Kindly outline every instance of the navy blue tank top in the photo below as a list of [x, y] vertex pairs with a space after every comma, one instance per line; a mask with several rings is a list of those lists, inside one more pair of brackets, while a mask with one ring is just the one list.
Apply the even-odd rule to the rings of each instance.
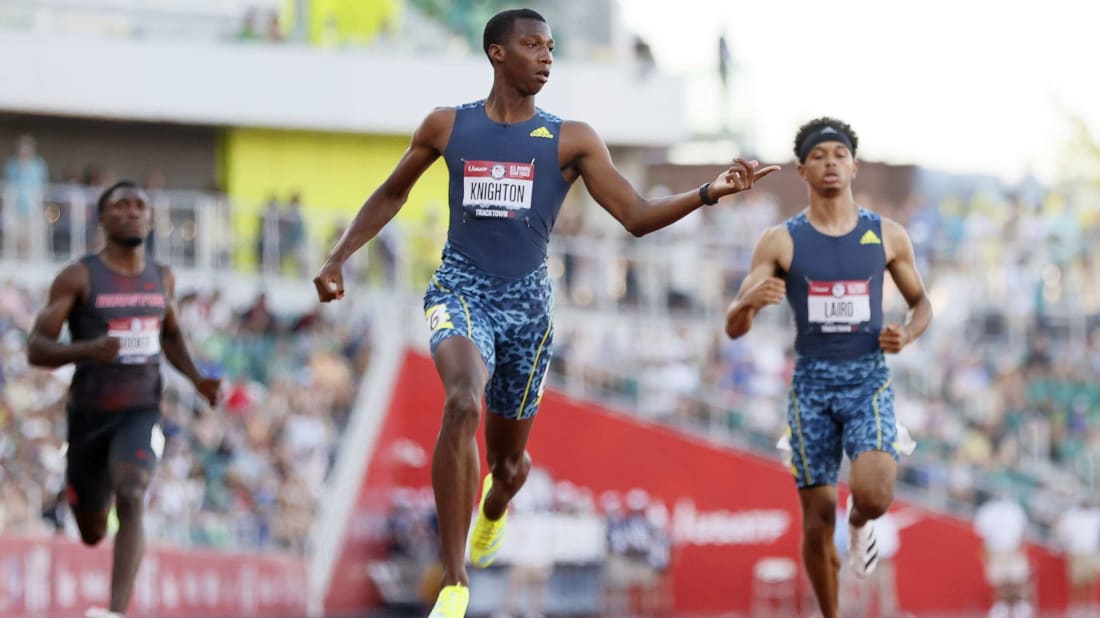
[[73, 341], [94, 340], [106, 334], [120, 339], [120, 351], [116, 361], [109, 363], [89, 360], [77, 363], [70, 387], [69, 408], [82, 411], [117, 411], [159, 409], [161, 398], [161, 328], [168, 304], [161, 266], [148, 257], [145, 261], [145, 270], [137, 275], [125, 275], [109, 269], [98, 255], [89, 255], [80, 260], [88, 270], [90, 284], [87, 301], [80, 301], [72, 309], [68, 321]]
[[444, 155], [450, 175], [449, 195], [450, 211], [448, 246], [468, 259], [477, 267], [492, 275], [517, 279], [532, 271], [545, 261], [550, 234], [569, 186], [559, 168], [558, 149], [562, 119], [540, 110], [529, 120], [514, 124], [505, 124], [489, 120], [483, 100], [457, 107], [453, 129]]
[[804, 212], [787, 220], [786, 224], [793, 241], [793, 257], [786, 281], [787, 298], [794, 311], [797, 325], [795, 349], [800, 356], [835, 359], [852, 359], [880, 350], [878, 339], [883, 323], [882, 306], [882, 291], [886, 260], [879, 215], [861, 208], [855, 229], [842, 236], [830, 236], [817, 231], [810, 223]]

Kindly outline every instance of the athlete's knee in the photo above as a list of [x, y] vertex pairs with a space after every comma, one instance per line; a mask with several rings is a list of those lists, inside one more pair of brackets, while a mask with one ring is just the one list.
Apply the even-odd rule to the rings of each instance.
[[82, 543], [88, 546], [94, 546], [101, 542], [106, 536], [107, 525], [105, 521], [101, 524], [87, 525], [79, 528]]
[[106, 537], [107, 529], [107, 518], [105, 513], [100, 516], [95, 516], [77, 517], [77, 523], [82, 543], [88, 546], [95, 546]]
[[860, 514], [869, 519], [877, 519], [886, 513], [892, 503], [893, 497], [893, 487], [887, 484], [881, 484], [876, 486], [861, 488], [857, 491], [853, 491], [853, 504]]
[[525, 451], [521, 453], [497, 454], [492, 452], [489, 456], [489, 463], [495, 486], [497, 483], [512, 493], [517, 492], [526, 481], [531, 465], [531, 458]]
[[453, 388], [447, 393], [444, 406], [443, 423], [444, 431], [455, 431], [471, 434], [475, 433], [480, 422], [481, 408], [481, 393], [472, 388]]
[[140, 517], [143, 507], [146, 488], [146, 484], [136, 481], [123, 482], [115, 489], [116, 509], [120, 521], [133, 517]]
[[827, 541], [831, 544], [836, 523], [836, 506], [835, 501], [826, 501], [805, 510], [803, 514], [803, 535], [806, 540], [815, 544], [819, 544]]

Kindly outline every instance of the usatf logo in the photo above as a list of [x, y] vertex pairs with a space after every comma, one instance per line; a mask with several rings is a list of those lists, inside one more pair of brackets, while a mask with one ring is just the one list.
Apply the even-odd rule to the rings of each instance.
[[529, 135], [532, 137], [537, 137], [553, 139], [554, 135], [544, 126], [531, 131]]

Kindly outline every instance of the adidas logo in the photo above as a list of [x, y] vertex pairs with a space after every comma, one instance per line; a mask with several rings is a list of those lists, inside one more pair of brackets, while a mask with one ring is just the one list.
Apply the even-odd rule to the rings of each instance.
[[532, 137], [537, 137], [553, 139], [554, 135], [544, 126], [531, 131], [529, 135]]
[[834, 127], [830, 126], [825, 126], [820, 132], [820, 134], [829, 134], [838, 133], [838, 132]]
[[875, 234], [873, 230], [867, 230], [860, 240], [860, 245], [866, 245], [875, 244], [875, 245], [882, 244], [880, 238]]

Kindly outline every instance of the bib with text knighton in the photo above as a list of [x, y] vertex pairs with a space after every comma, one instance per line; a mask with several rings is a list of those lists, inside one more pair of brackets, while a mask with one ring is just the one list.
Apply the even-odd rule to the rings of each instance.
[[519, 210], [531, 210], [534, 179], [534, 163], [525, 163], [486, 161], [466, 161], [464, 167], [462, 204], [464, 209], [476, 218], [514, 218]]

